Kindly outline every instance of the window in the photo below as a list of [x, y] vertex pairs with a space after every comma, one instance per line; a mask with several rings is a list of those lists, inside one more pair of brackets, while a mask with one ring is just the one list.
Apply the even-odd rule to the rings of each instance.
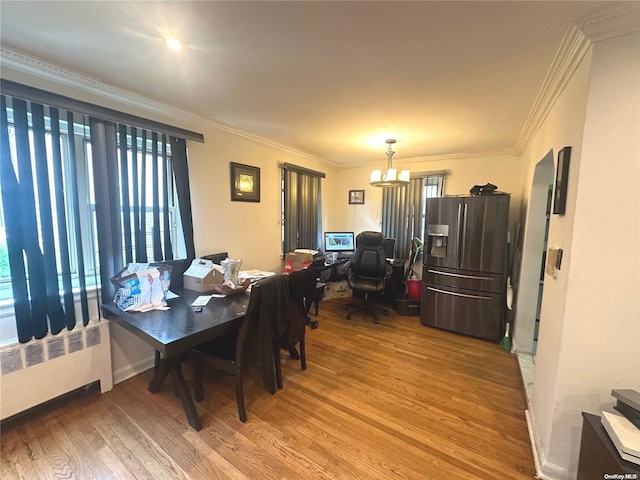
[[[51, 204], [52, 226], [54, 230], [65, 229], [71, 238], [74, 234], [75, 227], [72, 221], [74, 213], [67, 208], [63, 219], [56, 207], [56, 191], [59, 187], [66, 198], [71, 197], [70, 184], [70, 178], [72, 174], [69, 164], [68, 140], [69, 134], [67, 121], [60, 120], [58, 142], [62, 157], [62, 177], [63, 183], [60, 187], [53, 182], [54, 175], [53, 148], [54, 142], [51, 130], [51, 120], [49, 116], [44, 117], [45, 132], [44, 136], [45, 142], [47, 165], [46, 176], [53, 181], [47, 186], [50, 193], [48, 200]], [[0, 272], [0, 300], [8, 300], [12, 298], [11, 279], [11, 272], [9, 263], [5, 221], [5, 209], [16, 205], [5, 206], [1, 195], [3, 186], [0, 182], [0, 214], [0, 259], [2, 259], [2, 268]], [[16, 131], [12, 107], [8, 106], [6, 110], [8, 126], [9, 156], [14, 171], [19, 172], [18, 165]], [[28, 130], [28, 143], [30, 152], [35, 152], [35, 143], [33, 125], [33, 117], [31, 112], [27, 112]], [[33, 192], [36, 212], [40, 211], [41, 200], [39, 196], [38, 179], [33, 177]], [[61, 264], [60, 251], [60, 236], [54, 238], [57, 265]], [[76, 255], [71, 255], [71, 272], [77, 275], [78, 264]], [[38, 215], [38, 243], [42, 249], [43, 242], [41, 220]], [[32, 172], [36, 172], [35, 155], [32, 155], [30, 165]], [[78, 134], [82, 138], [82, 126], [78, 125]], [[84, 170], [81, 167], [79, 171], [79, 177]], [[64, 220], [64, 225], [60, 224]]]
[[441, 196], [443, 189], [446, 172], [430, 172], [412, 176], [409, 186], [400, 188], [384, 188], [383, 194], [382, 217], [382, 232], [387, 238], [396, 238], [396, 258], [403, 259], [407, 258], [409, 251], [409, 245], [414, 237], [424, 240], [426, 211], [426, 198]]
[[[62, 162], [63, 176], [62, 188], [65, 198], [70, 198], [73, 194], [71, 190], [73, 172], [70, 167], [70, 146], [74, 146], [76, 158], [76, 171], [79, 199], [88, 199], [78, 202], [80, 216], [75, 223], [70, 203], [65, 205], [65, 229], [69, 238], [75, 238], [76, 223], [81, 232], [91, 232], [81, 236], [84, 251], [92, 253], [84, 258], [84, 265], [88, 283], [92, 287], [96, 287], [96, 279], [99, 275], [97, 234], [95, 214], [95, 193], [94, 189], [90, 135], [88, 126], [81, 123], [74, 123], [71, 134], [73, 141], [69, 143], [69, 123], [65, 120], [60, 120], [60, 134], [59, 139]], [[147, 168], [145, 178], [140, 178], [137, 190], [145, 192], [144, 207], [144, 224], [148, 226], [143, 238], [147, 259], [154, 259], [152, 232], [155, 228], [159, 229], [161, 238], [165, 238], [165, 224], [154, 219], [153, 209], [157, 200], [161, 218], [165, 213], [165, 204], [168, 205], [169, 225], [171, 229], [170, 238], [179, 238], [182, 233], [181, 225], [176, 219], [176, 209], [175, 185], [169, 193], [169, 198], [163, 198], [165, 191], [160, 188], [158, 198], [154, 200], [152, 168]], [[8, 258], [4, 217], [4, 207], [1, 194], [2, 187], [0, 183], [0, 300], [8, 300], [12, 299], [11, 274]], [[61, 227], [57, 213], [55, 190], [61, 187], [55, 184], [52, 159], [53, 153], [50, 116], [45, 116], [45, 125], [46, 152], [53, 225], [55, 231]], [[151, 138], [147, 138], [143, 149], [142, 143], [143, 139], [138, 137], [136, 153], [138, 170], [136, 174], [139, 178], [143, 163], [150, 166], [153, 162]], [[11, 162], [17, 172], [17, 158], [15, 128], [13, 116], [13, 109], [8, 107], [7, 112]], [[70, 261], [74, 289], [78, 289], [78, 249], [76, 243], [70, 242]], [[126, 136], [128, 170], [125, 175], [131, 179], [132, 175], [132, 135]], [[134, 188], [128, 188], [130, 223], [134, 222]], [[32, 116], [29, 112], [28, 117], [30, 151], [34, 151], [34, 138]], [[173, 256], [176, 258], [185, 257], [184, 244], [177, 243], [172, 249]], [[61, 265], [59, 239], [55, 238], [56, 265]], [[36, 210], [41, 210], [37, 187], [34, 191]], [[163, 167], [160, 182], [166, 181], [167, 169]], [[122, 257], [125, 258], [125, 230], [123, 227], [123, 248]], [[42, 230], [38, 228], [39, 236], [39, 243], [42, 247]], [[62, 290], [61, 272], [58, 268], [58, 279]], [[35, 156], [32, 160], [32, 170], [36, 171]], [[136, 237], [132, 236], [132, 248], [135, 249]], [[171, 150], [168, 145], [167, 152], [170, 161]], [[157, 155], [156, 162], [162, 162], [162, 158]], [[120, 169], [123, 163], [119, 157]], [[121, 183], [118, 188], [123, 191]], [[159, 143], [158, 148], [163, 149]]]
[[426, 213], [427, 198], [440, 197], [442, 194], [444, 179], [444, 175], [432, 175], [424, 178], [423, 188], [419, 220], [419, 225], [420, 227], [419, 234], [413, 235], [416, 236], [423, 241], [425, 237]]
[[[192, 249], [192, 232], [185, 140], [149, 130], [106, 121], [2, 94], [2, 148], [0, 164], [0, 301], [13, 304], [19, 341], [23, 342], [75, 326], [75, 303], [80, 302], [84, 325], [88, 322], [87, 291], [99, 288], [105, 301], [105, 292], [111, 289], [110, 277], [127, 263], [154, 261], [183, 257]], [[183, 238], [183, 230], [189, 230], [191, 242]], [[181, 216], [178, 205], [187, 207]]]
[[321, 179], [325, 177], [325, 174], [289, 164], [282, 164], [282, 202], [281, 207], [282, 229], [282, 252], [286, 253], [297, 248], [302, 248], [318, 250], [322, 244], [321, 234], [322, 230], [321, 225], [322, 198], [321, 193]]
[[[144, 139], [145, 146], [141, 137], [133, 137], [129, 134], [125, 137], [126, 145], [126, 162], [122, 158], [122, 149], [118, 149], [119, 179], [118, 187], [121, 197], [126, 195], [127, 199], [122, 201], [128, 207], [122, 206], [121, 237], [123, 264], [133, 261], [133, 252], [137, 251], [137, 243], [140, 243], [144, 252], [137, 261], [163, 260], [164, 255], [159, 257], [155, 255], [153, 237], [155, 230], [159, 231], [161, 251], [170, 250], [173, 258], [184, 258], [186, 255], [184, 243], [169, 241], [182, 237], [182, 229], [179, 218], [175, 185], [171, 180], [170, 165], [164, 163], [161, 155], [153, 155], [153, 146], [151, 138]], [[93, 258], [98, 258], [98, 238], [96, 226], [95, 197], [93, 182], [89, 182], [88, 218], [92, 235]], [[92, 164], [91, 143], [88, 139], [84, 144], [90, 178], [92, 176]], [[131, 226], [136, 224], [143, 225], [144, 235], [139, 237]], [[167, 161], [171, 162], [171, 152], [170, 145], [166, 145]], [[153, 170], [154, 162], [158, 172], [158, 178], [154, 179]], [[131, 142], [136, 141], [135, 162], [133, 160], [134, 150]], [[127, 246], [130, 242], [131, 256], [127, 259]], [[163, 142], [159, 141], [156, 146], [161, 152]], [[165, 189], [156, 186], [169, 184], [169, 188]], [[130, 179], [123, 185], [123, 178]], [[135, 187], [131, 179], [137, 179]], [[118, 136], [118, 145], [123, 140]], [[154, 187], [158, 190], [154, 197]]]

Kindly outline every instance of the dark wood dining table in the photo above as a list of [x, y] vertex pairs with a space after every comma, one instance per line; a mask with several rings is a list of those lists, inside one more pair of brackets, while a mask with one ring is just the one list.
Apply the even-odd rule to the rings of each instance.
[[249, 291], [220, 298], [212, 297], [204, 307], [191, 307], [197, 297], [204, 294], [185, 289], [180, 289], [174, 292], [179, 296], [167, 301], [169, 310], [153, 310], [145, 312], [127, 312], [122, 310], [114, 303], [101, 304], [105, 317], [127, 330], [154, 348], [162, 357], [148, 388], [151, 393], [156, 393], [170, 372], [175, 381], [175, 387], [184, 409], [189, 423], [196, 430], [201, 430], [202, 424], [182, 372], [181, 363], [193, 347], [221, 336], [239, 326], [244, 318], [250, 298]]

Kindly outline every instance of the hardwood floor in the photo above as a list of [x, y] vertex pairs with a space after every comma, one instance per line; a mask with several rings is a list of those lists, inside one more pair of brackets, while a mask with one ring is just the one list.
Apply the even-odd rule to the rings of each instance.
[[[2, 426], [0, 477], [7, 479], [259, 479], [532, 479], [535, 473], [524, 412], [526, 403], [516, 358], [495, 344], [423, 326], [416, 317], [382, 316], [377, 326], [360, 314], [346, 321], [344, 305], [350, 298], [323, 301], [320, 306], [319, 329], [307, 331], [308, 371], [300, 371], [300, 363], [283, 354], [284, 389], [272, 395], [262, 389], [258, 370], [251, 371], [245, 385], [248, 420], [244, 425], [238, 420], [232, 377], [205, 370], [205, 400], [197, 406], [204, 426], [200, 433], [190, 429], [169, 377], [155, 396], [147, 391], [150, 371], [116, 385], [110, 393], [89, 392]], [[185, 374], [190, 382], [190, 369], [185, 365]]]

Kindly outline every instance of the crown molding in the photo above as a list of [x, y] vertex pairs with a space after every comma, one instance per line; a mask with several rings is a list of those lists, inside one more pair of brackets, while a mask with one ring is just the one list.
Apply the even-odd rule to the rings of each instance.
[[174, 123], [179, 122], [199, 125], [244, 139], [296, 157], [314, 161], [335, 169], [340, 168], [337, 164], [316, 156], [239, 129], [234, 128], [211, 119], [201, 117], [162, 103], [107, 84], [51, 64], [43, 60], [26, 55], [19, 52], [0, 47], [0, 66], [8, 68], [24, 74], [89, 94], [109, 102], [140, 110], [149, 114], [171, 119]]
[[316, 162], [335, 169], [340, 169], [339, 165], [333, 162], [306, 152], [302, 151], [248, 132], [238, 129], [229, 126], [209, 119], [199, 119], [212, 128], [244, 139], [261, 145], [266, 146], [278, 151]]
[[4, 48], [0, 48], [0, 63], [3, 68], [7, 67], [24, 74], [58, 84], [65, 87], [75, 89], [103, 99], [115, 103], [141, 109], [148, 113], [159, 115], [175, 117], [177, 115], [188, 121], [193, 121], [194, 116], [180, 110], [161, 103], [112, 86], [46, 62], [46, 61]]
[[584, 56], [590, 47], [590, 43], [583, 33], [575, 25], [570, 25], [541, 87], [515, 146], [515, 150], [520, 154], [524, 151], [545, 120]]
[[526, 149], [529, 143], [544, 121], [589, 48], [594, 43], [640, 30], [640, 2], [613, 2], [593, 10], [570, 25], [556, 54], [514, 148], [519, 155]]
[[575, 22], [590, 41], [594, 43], [611, 38], [635, 32], [640, 30], [640, 2], [634, 1], [628, 1], [624, 2], [615, 2], [597, 9], [592, 10], [589, 14], [580, 18]]

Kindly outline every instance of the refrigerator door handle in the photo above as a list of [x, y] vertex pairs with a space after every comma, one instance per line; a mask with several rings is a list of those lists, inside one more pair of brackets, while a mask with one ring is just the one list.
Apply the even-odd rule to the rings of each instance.
[[456, 268], [460, 268], [460, 260], [461, 256], [460, 256], [462, 244], [461, 246], [461, 229], [463, 220], [462, 211], [462, 204], [460, 203], [458, 204], [457, 221], [457, 228], [456, 232], [458, 236], [457, 241], [456, 247], [458, 248], [458, 257], [456, 261]]
[[465, 202], [464, 207], [462, 222], [462, 230], [461, 249], [460, 254], [461, 264], [465, 257], [466, 246], [467, 228], [467, 210], [468, 206]]
[[447, 291], [431, 287], [427, 287], [427, 290], [448, 295], [456, 296], [461, 297], [473, 299], [486, 300], [493, 300], [493, 298], [492, 297], [480, 296], [465, 294]]
[[427, 273], [432, 273], [437, 275], [441, 275], [454, 277], [467, 279], [480, 280], [486, 280], [493, 281], [496, 279], [493, 277], [489, 277], [475, 276], [459, 274], [452, 273], [434, 270], [429, 269]]

